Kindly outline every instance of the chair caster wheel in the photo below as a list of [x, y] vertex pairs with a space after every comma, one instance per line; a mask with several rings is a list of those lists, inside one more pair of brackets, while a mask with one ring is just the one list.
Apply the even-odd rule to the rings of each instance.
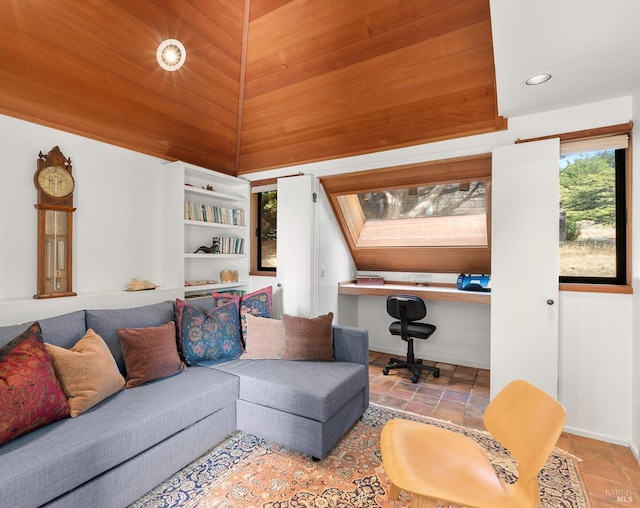
[[388, 375], [389, 371], [389, 369], [387, 368], [383, 368], [382, 372], [384, 376]]
[[412, 383], [414, 383], [414, 384], [418, 382], [418, 377], [415, 376], [411, 378]]
[[441, 371], [437, 370], [433, 372], [433, 377], [435, 378], [439, 378], [440, 376], [440, 372]]

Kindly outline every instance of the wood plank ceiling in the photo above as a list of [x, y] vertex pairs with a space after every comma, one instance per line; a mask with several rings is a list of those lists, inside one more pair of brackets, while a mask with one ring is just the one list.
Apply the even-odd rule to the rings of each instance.
[[[0, 50], [4, 58], [0, 70], [0, 112], [170, 160], [180, 160], [235, 175], [264, 169], [376, 151], [506, 128], [505, 120], [498, 116], [488, 0], [347, 0], [317, 3], [311, 0], [148, 0], [76, 1], [6, 0], [0, 4]], [[164, 72], [155, 61], [156, 46], [167, 37], [181, 40], [187, 49], [187, 63], [177, 72]]]

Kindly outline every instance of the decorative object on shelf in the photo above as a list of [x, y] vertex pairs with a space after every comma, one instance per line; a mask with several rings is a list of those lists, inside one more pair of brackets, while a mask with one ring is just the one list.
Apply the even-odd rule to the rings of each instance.
[[34, 205], [38, 213], [37, 242], [37, 291], [33, 298], [37, 299], [77, 295], [72, 289], [72, 251], [73, 213], [76, 209], [73, 205], [73, 195], [75, 184], [72, 174], [71, 159], [64, 156], [57, 145], [45, 155], [40, 151], [37, 162], [37, 170], [34, 176], [34, 182], [37, 192], [37, 204]]
[[357, 275], [357, 284], [372, 285], [384, 285], [384, 276], [368, 275]]
[[220, 278], [221, 282], [237, 282], [238, 280], [238, 272], [237, 270], [229, 269], [224, 269], [220, 271]]
[[130, 282], [127, 287], [127, 291], [133, 292], [134, 291], [148, 290], [155, 289], [157, 286], [149, 281], [147, 280], [140, 280], [132, 278]]
[[213, 245], [211, 247], [203, 246], [197, 247], [199, 248], [194, 251], [194, 254], [202, 252], [203, 253], [210, 254], [214, 254], [219, 252], [216, 252], [216, 247], [217, 246]]

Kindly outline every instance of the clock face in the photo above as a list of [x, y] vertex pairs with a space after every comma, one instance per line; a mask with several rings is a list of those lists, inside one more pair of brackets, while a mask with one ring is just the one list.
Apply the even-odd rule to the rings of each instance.
[[59, 198], [65, 197], [72, 193], [74, 189], [74, 181], [72, 176], [63, 168], [59, 166], [48, 166], [40, 171], [37, 178], [38, 184], [41, 190], [47, 194], [54, 197]]

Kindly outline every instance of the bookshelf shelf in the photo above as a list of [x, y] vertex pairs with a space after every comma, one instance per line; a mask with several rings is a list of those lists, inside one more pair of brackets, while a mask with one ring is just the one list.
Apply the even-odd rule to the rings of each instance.
[[185, 292], [189, 293], [219, 291], [242, 288], [246, 287], [246, 281], [237, 281], [239, 282], [227, 283], [217, 283], [207, 284], [189, 285], [185, 285]]
[[196, 253], [185, 253], [185, 259], [216, 259], [214, 258], [240, 259], [246, 257], [246, 254], [218, 254]]
[[239, 230], [245, 229], [248, 227], [243, 225], [242, 226], [215, 222], [200, 221], [185, 219], [184, 223], [187, 226], [205, 227], [222, 229]]
[[232, 202], [237, 201], [245, 201], [247, 198], [237, 195], [233, 194], [229, 194], [216, 191], [212, 191], [188, 185], [185, 185], [185, 195], [201, 196], [206, 197], [213, 198], [219, 200]]

